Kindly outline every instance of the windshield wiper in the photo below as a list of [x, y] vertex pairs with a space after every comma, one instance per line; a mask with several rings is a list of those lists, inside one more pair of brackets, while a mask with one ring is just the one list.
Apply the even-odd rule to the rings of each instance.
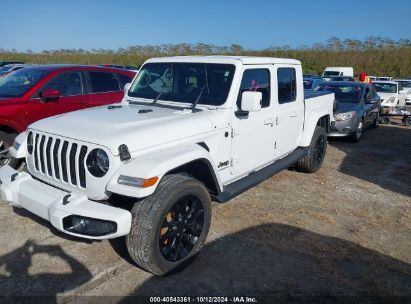
[[201, 89], [191, 108], [191, 109], [193, 112], [196, 107], [203, 93], [205, 88], [206, 88], [206, 85], [204, 85]]
[[205, 83], [201, 90], [200, 91], [195, 101], [192, 106], [191, 110], [194, 111], [203, 93], [205, 88], [207, 88], [208, 94], [211, 92], [209, 92], [208, 77], [208, 73], [206, 65], [204, 65], [205, 77]]
[[165, 88], [169, 88], [168, 87], [166, 84], [161, 90], [160, 92], [155, 98], [152, 103], [153, 105], [156, 104], [160, 97], [165, 91]]

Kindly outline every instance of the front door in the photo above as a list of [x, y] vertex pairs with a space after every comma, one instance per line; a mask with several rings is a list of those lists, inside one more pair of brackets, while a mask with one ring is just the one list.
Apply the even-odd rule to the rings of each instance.
[[[83, 74], [80, 72], [65, 72], [54, 77], [39, 90], [30, 100], [27, 104], [27, 114], [28, 124], [30, 124], [41, 119], [60, 114], [85, 108], [88, 103], [88, 96], [84, 94], [85, 92], [85, 84]], [[41, 92], [46, 89], [54, 89], [59, 90], [60, 96], [53, 100], [43, 100], [41, 97]]]
[[241, 96], [244, 91], [257, 91], [262, 92], [262, 107], [260, 111], [256, 112], [249, 112], [247, 116], [242, 116], [237, 112], [232, 121], [232, 145], [231, 174], [240, 176], [256, 169], [270, 162], [274, 159], [275, 152], [274, 115], [271, 97], [271, 89], [270, 70], [266, 68], [261, 68], [257, 66], [247, 66], [243, 73], [242, 80], [237, 102], [238, 109], [240, 109], [241, 100]]

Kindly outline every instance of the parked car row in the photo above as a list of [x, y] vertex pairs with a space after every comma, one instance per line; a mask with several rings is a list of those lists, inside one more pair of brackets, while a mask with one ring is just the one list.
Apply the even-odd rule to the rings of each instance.
[[[359, 141], [365, 128], [369, 126], [377, 127], [380, 119], [386, 119], [386, 113], [408, 113], [409, 110], [404, 109], [405, 106], [411, 104], [411, 79], [394, 79], [388, 76], [367, 76], [362, 72], [357, 82], [354, 76], [352, 67], [327, 67], [321, 76], [312, 74], [303, 76], [304, 89], [309, 90], [330, 91], [335, 93], [336, 99], [336, 106], [334, 115], [336, 120], [329, 135], [339, 137], [344, 136], [348, 137], [354, 141]], [[408, 117], [404, 117], [404, 121], [408, 122]]]
[[333, 92], [335, 95], [335, 99], [334, 116], [335, 120], [332, 124], [329, 136], [334, 137], [347, 137], [354, 142], [358, 142], [361, 138], [365, 129], [369, 127], [378, 127], [379, 121], [379, 114], [381, 110], [381, 103], [379, 95], [377, 93], [376, 88], [372, 85], [364, 83], [338, 81], [334, 82], [328, 81], [323, 81], [313, 89], [319, 91], [324, 91]]

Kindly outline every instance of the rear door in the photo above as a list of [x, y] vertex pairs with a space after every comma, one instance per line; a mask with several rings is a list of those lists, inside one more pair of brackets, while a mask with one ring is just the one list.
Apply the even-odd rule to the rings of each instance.
[[278, 157], [284, 156], [295, 150], [298, 146], [302, 135], [304, 122], [304, 99], [302, 85], [297, 79], [302, 79], [302, 74], [301, 67], [297, 66], [283, 65], [277, 64], [279, 65], [275, 65], [275, 96], [278, 101], [278, 105], [275, 109], [276, 118], [276, 132], [277, 136], [276, 147], [276, 152]]
[[120, 80], [116, 77], [115, 73], [110, 72], [92, 71], [86, 72], [87, 76], [89, 102], [88, 107], [92, 107], [120, 102], [124, 96], [123, 87], [120, 83]]
[[[70, 71], [68, 72], [64, 72], [53, 77], [39, 90], [35, 93], [27, 104], [27, 115], [29, 124], [38, 120], [48, 117], [85, 108], [88, 103], [88, 96], [84, 93], [86, 92], [84, 74], [80, 71]], [[41, 92], [46, 89], [54, 89], [59, 90], [60, 94], [58, 98], [51, 100], [45, 100], [41, 98]]]
[[274, 145], [275, 141], [274, 126], [274, 114], [271, 93], [271, 70], [268, 68], [262, 68], [259, 66], [254, 66], [250, 65], [245, 67], [242, 78], [241, 85], [238, 95], [237, 106], [239, 111], [241, 100], [241, 96], [244, 91], [257, 91], [262, 92], [263, 96], [261, 110], [257, 112], [249, 112], [247, 116], [240, 116], [239, 112], [233, 113], [232, 128], [232, 144], [231, 173], [234, 175], [243, 175], [264, 165], [272, 161], [275, 155]]

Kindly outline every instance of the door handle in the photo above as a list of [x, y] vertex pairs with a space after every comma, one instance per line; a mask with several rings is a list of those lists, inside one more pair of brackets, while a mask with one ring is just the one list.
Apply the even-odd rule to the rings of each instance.
[[290, 117], [297, 117], [298, 115], [294, 110], [290, 115]]
[[273, 126], [274, 124], [274, 123], [273, 119], [269, 118], [268, 118], [264, 121], [264, 125], [268, 125]]

